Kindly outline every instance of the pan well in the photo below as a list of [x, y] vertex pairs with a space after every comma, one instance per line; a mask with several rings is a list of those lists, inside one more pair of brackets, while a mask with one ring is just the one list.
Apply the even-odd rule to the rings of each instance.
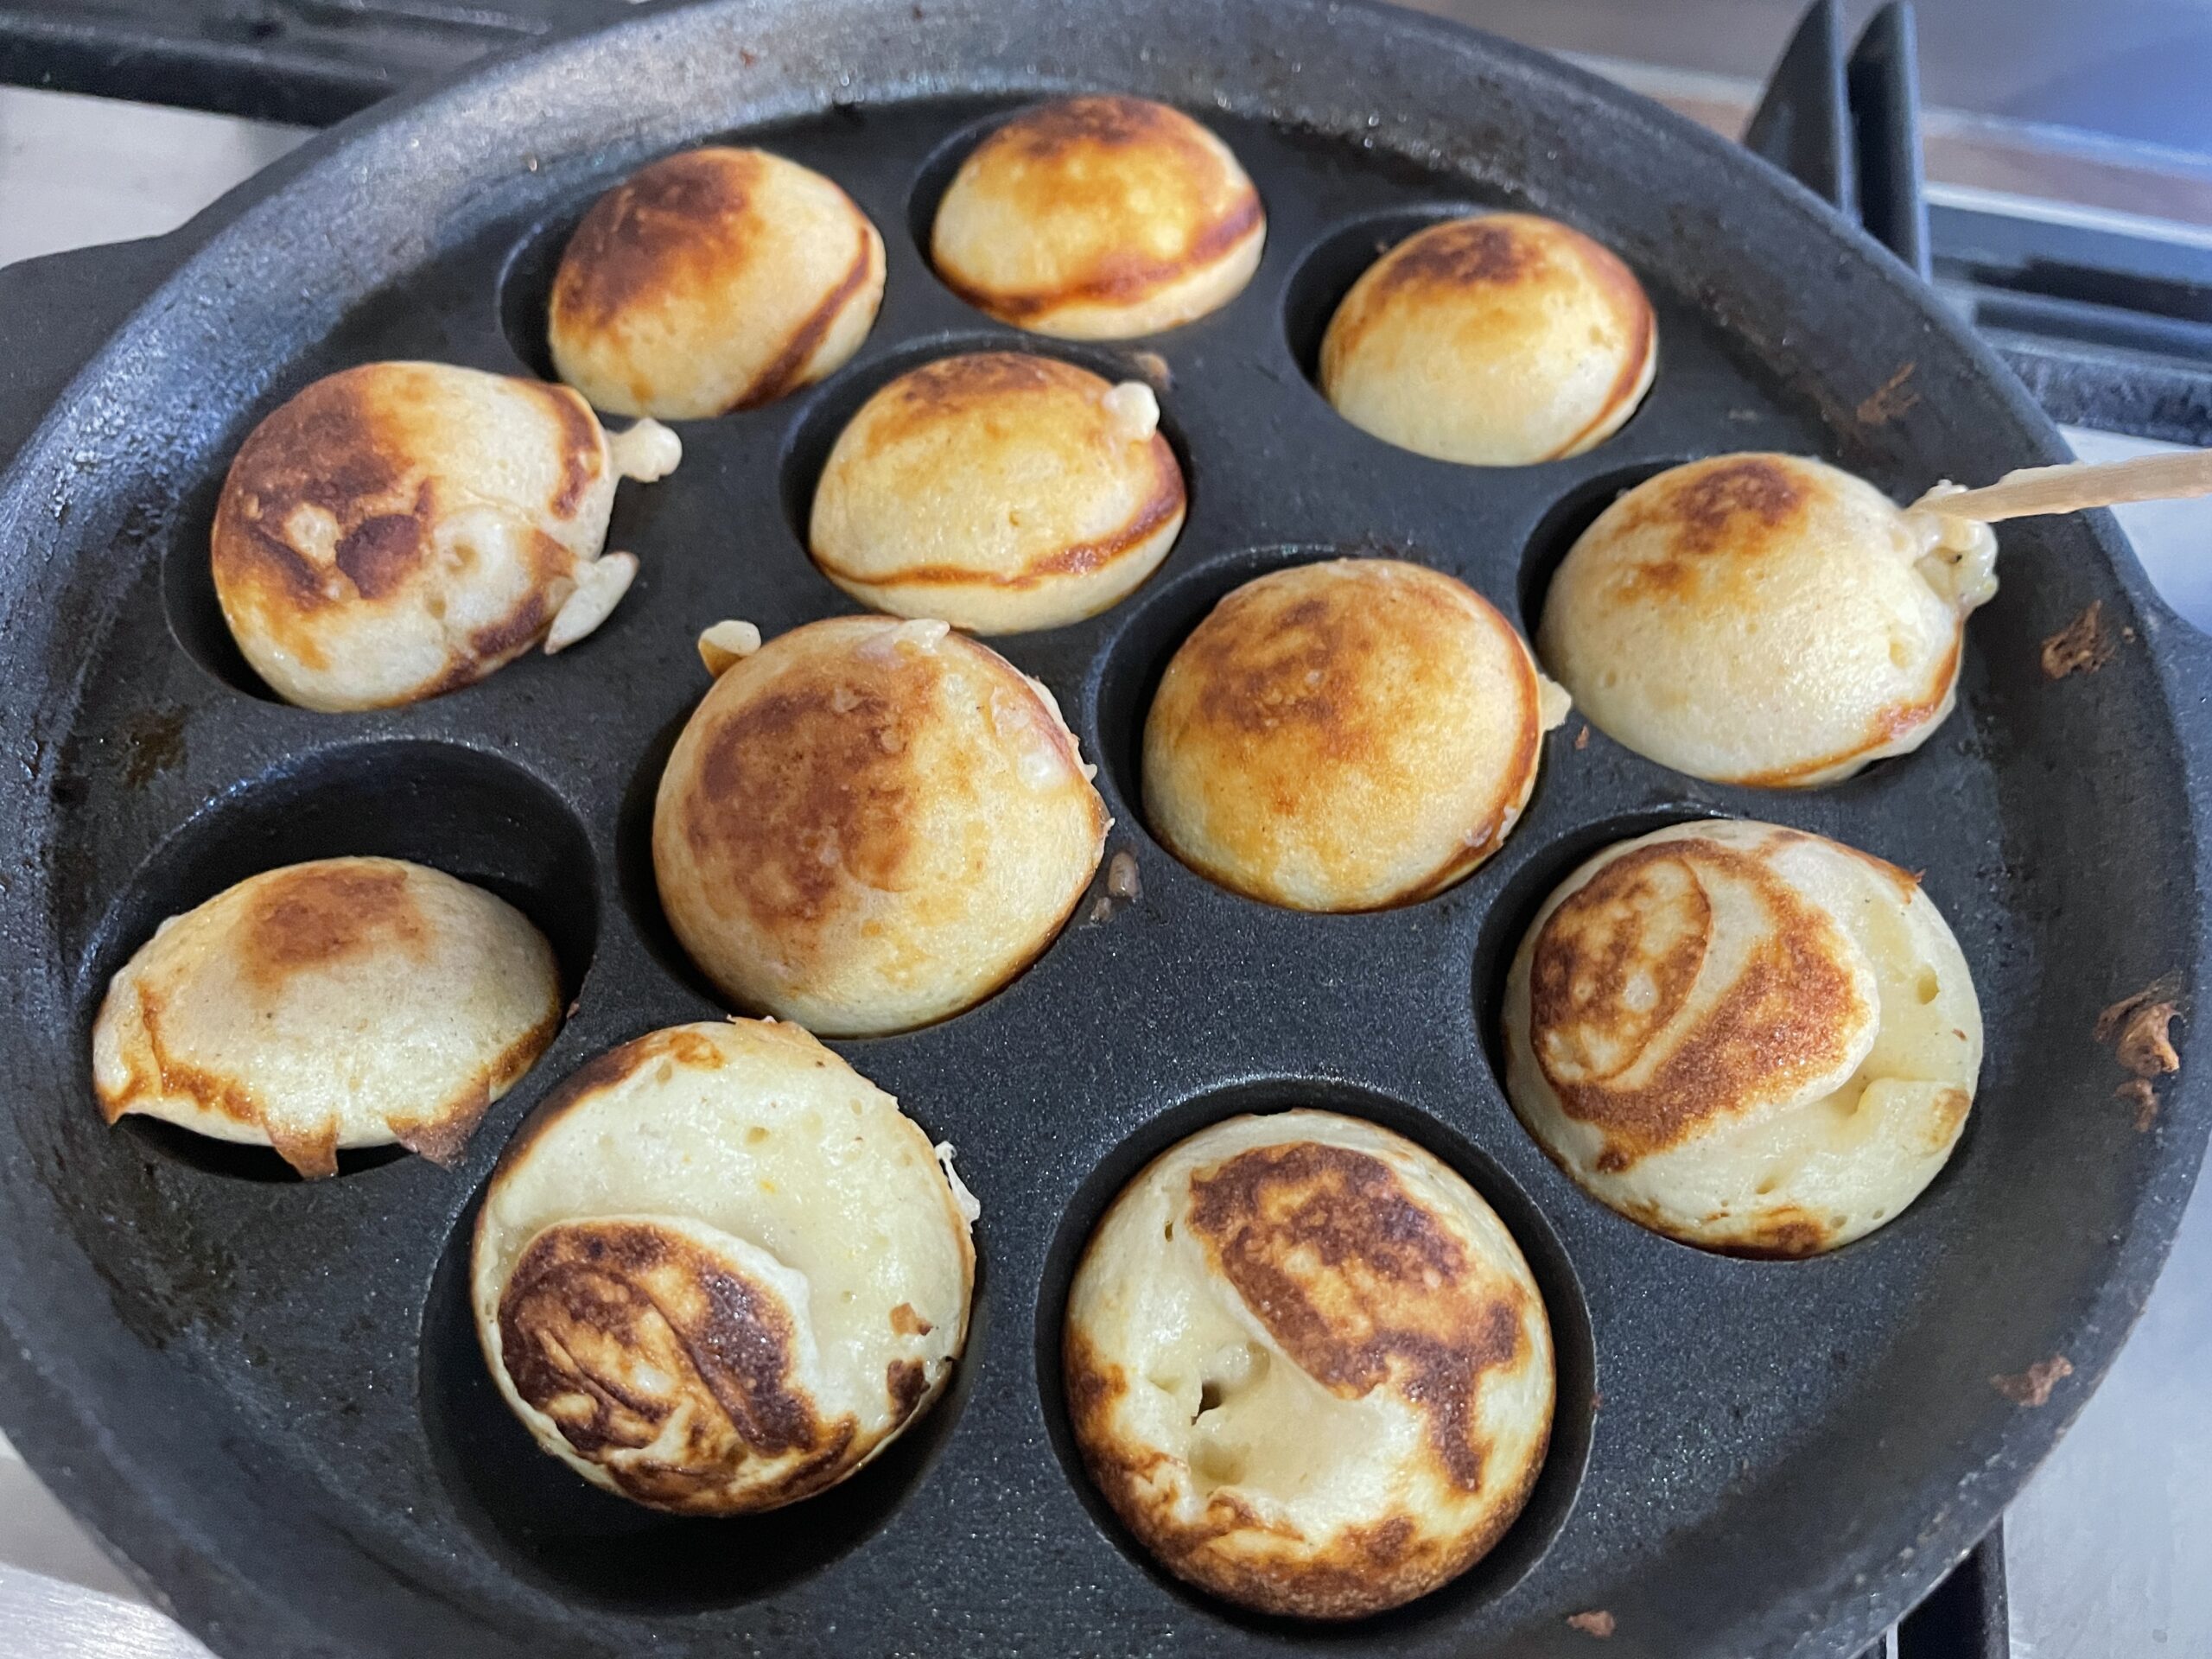
[[[453, 745], [400, 741], [324, 749], [274, 769], [194, 816], [153, 855], [112, 910], [90, 962], [82, 991], [88, 1024], [112, 975], [167, 918], [189, 910], [251, 875], [311, 860], [361, 855], [397, 858], [437, 868], [492, 893], [519, 909], [554, 947], [564, 1005], [582, 995], [595, 953], [599, 918], [594, 861], [588, 839], [568, 810], [542, 783], [503, 760]], [[296, 1179], [272, 1151], [210, 1140], [154, 1120], [130, 1116], [117, 1131], [156, 1157], [176, 1160], [206, 1173], [283, 1182]], [[342, 1151], [340, 1173], [378, 1167], [405, 1154], [395, 1147]]]
[[[957, 1427], [975, 1380], [975, 1367], [961, 1366], [927, 1413], [860, 1471], [797, 1508], [723, 1520], [675, 1516], [648, 1510], [592, 1485], [539, 1448], [502, 1398], [487, 1369], [469, 1306], [469, 1255], [481, 1191], [456, 1220], [429, 1287], [419, 1341], [421, 1437], [455, 1516], [480, 1548], [518, 1576], [556, 1598], [575, 1599], [619, 1616], [683, 1616], [767, 1600], [822, 1572], [880, 1532], [925, 1478]], [[968, 1340], [971, 1352], [987, 1338], [989, 1316], [988, 1275], [979, 1259]]]
[[1535, 1205], [1501, 1167], [1472, 1144], [1443, 1128], [1436, 1115], [1356, 1084], [1309, 1077], [1250, 1077], [1211, 1087], [1166, 1109], [1108, 1154], [1077, 1188], [1054, 1236], [1051, 1263], [1039, 1292], [1036, 1337], [1038, 1385], [1052, 1447], [1095, 1524], [1169, 1594], [1255, 1631], [1285, 1635], [1313, 1630], [1294, 1621], [1224, 1608], [1160, 1569], [1088, 1482], [1060, 1387], [1068, 1291], [1087, 1240], [1118, 1194], [1153, 1159], [1189, 1136], [1227, 1117], [1309, 1108], [1367, 1120], [1413, 1139], [1467, 1180], [1499, 1216], [1526, 1257], [1544, 1300], [1554, 1350], [1556, 1399], [1549, 1444], [1528, 1503], [1498, 1542], [1466, 1573], [1427, 1597], [1358, 1624], [1369, 1637], [1451, 1621], [1459, 1609], [1507, 1592], [1540, 1561], [1567, 1522], [1587, 1459], [1598, 1397], [1597, 1367], [1588, 1319], [1572, 1262]]

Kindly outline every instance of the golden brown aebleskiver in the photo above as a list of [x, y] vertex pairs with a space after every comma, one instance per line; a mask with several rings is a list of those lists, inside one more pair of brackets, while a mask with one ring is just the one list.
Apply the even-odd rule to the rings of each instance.
[[759, 646], [757, 633], [709, 658], [721, 674], [675, 744], [657, 794], [652, 847], [658, 893], [677, 938], [707, 976], [737, 1003], [836, 1035], [876, 1034], [919, 1026], [962, 1010], [998, 988], [1050, 944], [1097, 868], [1109, 819], [1049, 690], [940, 620], [854, 616], [810, 623]]
[[650, 1507], [700, 1516], [759, 1513], [826, 1490], [864, 1466], [923, 1414], [949, 1378], [964, 1344], [973, 1282], [975, 1202], [951, 1171], [950, 1146], [936, 1147], [896, 1103], [795, 1025], [734, 1020], [660, 1029], [601, 1056], [571, 1076], [521, 1128], [495, 1170], [476, 1224], [471, 1261], [472, 1303], [480, 1344], [501, 1395], [542, 1446], [594, 1484]]
[[965, 630], [987, 634], [1059, 626], [1107, 609], [1139, 585], [1165, 559], [1184, 521], [1186, 497], [1180, 466], [1159, 426], [1160, 409], [1152, 388], [1136, 381], [1115, 385], [1077, 365], [1036, 355], [994, 352], [945, 358], [900, 376], [871, 397], [842, 431], [823, 471], [810, 512], [810, 550], [827, 576], [861, 602], [900, 616], [938, 616]]
[[1040, 104], [997, 127], [963, 162], [937, 208], [930, 244], [938, 274], [963, 298], [1004, 322], [1062, 338], [1126, 338], [1179, 327], [1219, 308], [1245, 288], [1258, 264], [1266, 236], [1265, 215], [1257, 192], [1229, 148], [1198, 123], [1164, 105], [1122, 95], [1084, 95]]
[[1213, 1593], [1265, 1612], [1333, 1620], [1365, 1616], [1433, 1591], [1490, 1551], [1524, 1506], [1544, 1460], [1556, 1390], [1550, 1329], [1540, 1291], [1511, 1234], [1465, 1180], [1419, 1146], [1364, 1121], [1322, 1111], [1296, 1110], [1217, 1122], [1161, 1154], [1122, 1191], [1090, 1238], [1070, 1289], [1062, 1362], [1071, 1427], [1091, 1477], [1125, 1523], [1170, 1571]]
[[386, 858], [344, 857], [289, 866], [255, 875], [163, 924], [112, 978], [91, 1037], [94, 1088], [106, 1121], [143, 1113], [219, 1140], [272, 1147], [304, 1177], [334, 1175], [339, 1149], [400, 1144], [442, 1163], [456, 1160], [484, 1111], [519, 1078], [552, 1040], [560, 1025], [561, 983], [551, 947], [524, 916], [493, 894], [429, 868]]
[[1657, 358], [1656, 327], [1650, 302], [1633, 273], [1611, 251], [1570, 226], [1533, 214], [1497, 213], [1432, 225], [1391, 249], [1356, 282], [1333, 315], [1320, 350], [1319, 380], [1324, 395], [1354, 424], [1398, 446], [1439, 459], [1474, 465], [1521, 465], [1580, 454], [1614, 433], [1635, 411], [1654, 379]]
[[603, 411], [697, 419], [760, 405], [820, 379], [844, 363], [865, 340], [881, 302], [886, 271], [881, 234], [839, 186], [809, 168], [760, 149], [709, 145], [654, 162], [599, 199], [574, 232], [555, 275], [549, 307], [549, 339], [556, 373]]
[[260, 423], [235, 456], [219, 500], [211, 537], [211, 574], [227, 625], [250, 665], [286, 702], [328, 712], [402, 704], [474, 683], [540, 643], [554, 652], [589, 633], [613, 610], [638, 569], [630, 554], [601, 552], [619, 478], [658, 480], [677, 466], [682, 448], [674, 434], [650, 421], [611, 438], [578, 394], [564, 387], [429, 362], [375, 362], [317, 379]]
[[1509, 1093], [1525, 1125], [1558, 1162], [1593, 1196], [1639, 1223], [1687, 1243], [1737, 1254], [1802, 1257], [1847, 1243], [1902, 1213], [1941, 1169], [1961, 1134], [1974, 1094], [1983, 1040], [1979, 1005], [1968, 967], [1943, 918], [1911, 874], [1826, 838], [1768, 824], [1726, 821], [1683, 823], [1610, 847], [1569, 875], [1541, 908], [1510, 967], [1503, 1011]]
[[1579, 538], [1550, 583], [1537, 636], [1541, 658], [1594, 724], [1628, 747], [1681, 772], [1715, 781], [1777, 787], [1807, 787], [1846, 779], [1874, 760], [1919, 747], [1955, 708], [1966, 617], [1995, 594], [1996, 537], [1987, 525], [1900, 509], [1865, 480], [1814, 459], [1775, 454], [1724, 454], [1670, 468], [1623, 494]]
[[1172, 851], [1201, 874], [1248, 896], [1302, 910], [1358, 911], [1414, 901], [1459, 881], [1497, 849], [1535, 787], [1543, 734], [1565, 719], [1566, 698], [1539, 672], [1525, 643], [1495, 607], [1454, 578], [1407, 562], [1365, 557], [1299, 565], [1254, 580], [1225, 596], [1170, 660], [1147, 717], [1143, 741], [1143, 792], [1147, 821]]

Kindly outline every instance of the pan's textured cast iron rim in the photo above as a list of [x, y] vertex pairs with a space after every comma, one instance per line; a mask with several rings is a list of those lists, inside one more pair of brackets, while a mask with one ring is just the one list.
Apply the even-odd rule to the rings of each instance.
[[[1465, 575], [1526, 629], [1565, 543], [1619, 486], [1702, 449], [1794, 445], [1843, 460], [1897, 497], [2064, 454], [2018, 383], [1901, 265], [1797, 186], [1689, 123], [1548, 59], [1429, 18], [1328, 1], [712, 0], [645, 10], [378, 107], [290, 156], [172, 238], [0, 273], [21, 347], [0, 375], [0, 428], [29, 436], [0, 486], [0, 724], [15, 836], [0, 852], [0, 1044], [14, 1088], [0, 1127], [0, 1428], [177, 1615], [226, 1654], [1169, 1651], [1583, 1652], [1571, 1613], [1605, 1608], [1629, 1652], [1853, 1655], [1982, 1535], [2103, 1374], [2164, 1262], [2212, 1123], [2190, 1044], [2142, 1131], [2089, 1027], [2101, 1006], [2170, 974], [2183, 1008], [2208, 944], [2202, 887], [2208, 649], [2152, 593], [2107, 514], [2008, 532], [2004, 593], [1973, 626], [1961, 711], [1926, 750], [1832, 790], [1785, 798], [1692, 783], [1569, 728], [1552, 736], [1529, 813], [1490, 865], [1427, 904], [1362, 918], [1276, 914], [1205, 884], [1148, 836], [1135, 780], [1135, 733], [1166, 654], [1230, 585], [1292, 560], [1388, 548]], [[928, 1032], [839, 1046], [962, 1155], [986, 1208], [969, 1353], [947, 1398], [876, 1467], [766, 1529], [671, 1532], [584, 1503], [487, 1398], [459, 1290], [475, 1195], [506, 1136], [561, 1076], [624, 1037], [717, 1010], [668, 941], [640, 849], [655, 772], [699, 683], [672, 663], [716, 604], [779, 628], [844, 607], [806, 563], [789, 518], [844, 410], [928, 355], [1014, 340], [934, 283], [913, 241], [963, 142], [1025, 98], [1081, 88], [1160, 97], [1218, 125], [1269, 196], [1270, 246], [1254, 283], [1219, 315], [1154, 341], [1176, 377], [1161, 398], [1192, 481], [1192, 518], [1161, 572], [1105, 618], [1004, 645], [1062, 697], [1143, 876], [1144, 897], [1071, 930], [998, 998]], [[255, 417], [337, 359], [381, 346], [524, 370], [533, 261], [594, 190], [647, 158], [714, 135], [760, 130], [853, 181], [892, 247], [885, 314], [845, 372], [781, 406], [687, 427], [687, 472], [617, 508], [645, 571], [621, 613], [577, 652], [415, 709], [327, 718], [258, 698], [209, 617], [193, 563], [221, 464]], [[1529, 1514], [1467, 1579], [1399, 1613], [1342, 1630], [1304, 1630], [1207, 1604], [1145, 1564], [1080, 1479], [1054, 1390], [1061, 1297], [1087, 1224], [1145, 1158], [1215, 1116], [1274, 1103], [1357, 1110], [1425, 1141], [1483, 1189], [1530, 1249], [1560, 1338], [1560, 1425]], [[1642, 1234], [1577, 1192], [1518, 1129], [1497, 1086], [1494, 1020], [1505, 957], [1548, 887], [1607, 841], [1708, 813], [1842, 832], [1929, 873], [1990, 1002], [1993, 1052], [1965, 1144], [1922, 1203], [1875, 1236], [1808, 1264], [1726, 1262]], [[158, 918], [258, 868], [338, 849], [415, 855], [492, 884], [553, 932], [577, 1011], [538, 1069], [493, 1110], [459, 1170], [374, 1158], [315, 1188], [91, 1113], [84, 1039], [100, 984]], [[1338, 422], [1302, 377], [1331, 303], [1377, 244], [1452, 208], [1511, 202], [1591, 229], [1647, 277], [1662, 319], [1660, 378], [1644, 410], [1592, 455], [1486, 478], [1393, 452]], [[2095, 601], [2114, 650], [2100, 671], [2046, 680], [2036, 648]], [[753, 551], [723, 546], [709, 509], [736, 479]], [[1121, 347], [1034, 347], [1109, 369]]]

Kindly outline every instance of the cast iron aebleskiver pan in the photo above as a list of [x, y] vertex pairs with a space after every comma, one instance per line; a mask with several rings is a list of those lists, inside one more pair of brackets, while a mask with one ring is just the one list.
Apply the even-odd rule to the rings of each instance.
[[[2200, 838], [2206, 647], [2152, 595], [2107, 518], [2009, 525], [1999, 600], [1973, 621], [1961, 712], [1925, 750], [1831, 791], [1789, 797], [1698, 785], [1567, 728], [1553, 736], [1532, 810], [1491, 864], [1435, 902], [1370, 917], [1300, 917], [1241, 901], [1182, 869], [1146, 836], [1134, 792], [1135, 741], [1153, 677], [1211, 600], [1249, 573], [1328, 549], [1399, 549], [1464, 576], [1526, 624], [1565, 542], [1623, 482], [1699, 453], [1764, 446], [1825, 454], [1902, 496], [2060, 454], [2015, 382], [1874, 245], [1745, 155], [1636, 99], [1526, 52], [1414, 16], [1321, 3], [757, 3], [646, 12], [374, 111], [298, 153], [168, 240], [44, 262], [7, 274], [1, 417], [29, 439], [0, 490], [0, 718], [17, 830], [0, 872], [0, 1039], [12, 1086], [0, 1141], [0, 1421], [41, 1472], [219, 1651], [271, 1654], [1583, 1652], [1569, 1613], [1608, 1609], [1624, 1654], [1853, 1654], [1979, 1536], [2088, 1394], [2150, 1287], [2205, 1143], [2208, 1111], [2187, 1064], [2141, 1133], [2090, 1024], [2113, 999], [2205, 960]], [[730, 613], [775, 632], [847, 606], [805, 561], [793, 526], [840, 421], [894, 370], [958, 346], [1008, 339], [934, 282], [914, 238], [976, 124], [1044, 91], [1123, 87], [1192, 108], [1236, 146], [1268, 198], [1269, 248], [1251, 289], [1218, 315], [1152, 341], [1175, 376], [1163, 402], [1192, 481], [1192, 517], [1165, 570], [1102, 620], [1005, 644], [1068, 708], [1143, 875], [1141, 902], [1067, 934], [1004, 994], [934, 1030], [840, 1046], [945, 1139], [985, 1205], [977, 1321], [956, 1389], [889, 1457], [834, 1494], [753, 1523], [674, 1522], [597, 1494], [529, 1447], [485, 1380], [458, 1288], [474, 1194], [516, 1122], [582, 1059], [648, 1027], [716, 1012], [671, 945], [653, 901], [644, 837], [660, 756], [702, 685], [692, 635]], [[1399, 1613], [1334, 1631], [1245, 1618], [1181, 1591], [1144, 1564], [1078, 1477], [1058, 1395], [1057, 1323], [1075, 1249], [1109, 1196], [1147, 1155], [1228, 1110], [1301, 1102], [1369, 1113], [1431, 1144], [1489, 1193], [1533, 1257], [1560, 1336], [1555, 1446], [1524, 1519], [1465, 1580]], [[205, 530], [221, 470], [251, 423], [315, 373], [378, 355], [534, 367], [550, 251], [594, 192], [656, 153], [744, 130], [841, 181], [887, 232], [889, 299], [862, 355], [824, 388], [747, 415], [686, 424], [683, 469], [620, 502], [613, 540], [645, 561], [638, 589], [585, 647], [410, 709], [327, 717], [268, 701], [227, 646], [206, 579]], [[1821, 830], [1924, 872], [1976, 969], [1990, 1052], [1967, 1139], [1922, 1202], [1873, 1238], [1807, 1264], [1726, 1261], [1662, 1242], [1582, 1198], [1522, 1132], [1498, 1089], [1491, 1039], [1503, 960], [1542, 893], [1592, 849], [1666, 820], [1719, 811]], [[91, 1105], [85, 1036], [105, 978], [158, 919], [257, 868], [338, 850], [407, 855], [485, 881], [524, 904], [560, 946], [578, 1007], [552, 1052], [489, 1117], [460, 1170], [373, 1158], [317, 1186], [156, 1127], [102, 1128]], [[1645, 410], [1592, 455], [1523, 470], [1467, 470], [1398, 453], [1338, 421], [1301, 373], [1331, 304], [1383, 239], [1462, 204], [1524, 204], [1585, 226], [1636, 264], [1661, 307], [1662, 368]], [[2037, 644], [2094, 600], [2120, 648], [2101, 672], [2046, 682]], [[2040, 1408], [2017, 1404], [1991, 1382], [2063, 1354], [2074, 1368]], [[1120, 347], [1065, 353], [1119, 372]]]

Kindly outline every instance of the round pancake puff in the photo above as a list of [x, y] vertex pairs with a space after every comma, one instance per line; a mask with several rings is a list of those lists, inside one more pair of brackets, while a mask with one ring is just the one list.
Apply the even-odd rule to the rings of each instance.
[[1243, 289], [1257, 267], [1266, 236], [1265, 215], [1257, 192], [1230, 149], [1203, 126], [1168, 106], [1128, 96], [1093, 95], [1059, 99], [1026, 110], [995, 130], [963, 162], [936, 209], [930, 255], [940, 278], [960, 297], [997, 320], [1035, 332], [1068, 339], [1122, 339], [1170, 329], [1215, 311]]
[[760, 406], [821, 379], [847, 361], [868, 334], [881, 302], [887, 266], [880, 233], [838, 186], [807, 168], [759, 149], [714, 146], [675, 155], [646, 167], [596, 200], [569, 241], [555, 276], [549, 308], [549, 340], [557, 375], [602, 410], [670, 419], [705, 417]]
[[1653, 381], [1657, 360], [1656, 325], [1648, 297], [1630, 270], [1606, 248], [1567, 226], [1532, 214], [1499, 213], [1436, 224], [1399, 244], [1360, 276], [1334, 314], [1321, 346], [1319, 383], [1325, 396], [1351, 423], [1395, 445], [1440, 460], [1482, 466], [1522, 465], [1580, 454], [1614, 434], [1635, 411]]
[[353, 367], [314, 382], [257, 424], [233, 460], [219, 500], [210, 540], [211, 575], [226, 621], [247, 662], [283, 701], [321, 712], [357, 711], [416, 702], [478, 682], [542, 641], [550, 655], [595, 630], [626, 592], [638, 567], [629, 553], [601, 553], [619, 478], [656, 480], [674, 469], [682, 454], [676, 435], [650, 420], [610, 439], [582, 397], [568, 388], [432, 362], [378, 362]]
[[500, 1393], [540, 1446], [595, 1484], [649, 1507], [693, 1516], [733, 1516], [778, 1508], [837, 1484], [874, 1459], [923, 1414], [945, 1385], [965, 1342], [975, 1272], [970, 1224], [979, 1212], [950, 1161], [893, 1100], [797, 1026], [739, 1020], [660, 1029], [599, 1057], [567, 1080], [524, 1125], [494, 1170], [475, 1228], [471, 1260], [472, 1304], [480, 1345]]
[[1550, 1329], [1540, 1291], [1516, 1243], [1490, 1207], [1459, 1175], [1412, 1141], [1357, 1118], [1306, 1109], [1219, 1122], [1169, 1149], [1129, 1183], [1094, 1231], [1073, 1277], [1064, 1332], [1065, 1382], [1072, 1431], [1091, 1478], [1124, 1524], [1170, 1572], [1211, 1593], [1262, 1612], [1334, 1620], [1370, 1615], [1432, 1592], [1494, 1547], [1527, 1502], [1548, 1446], [1556, 1386]]
[[1947, 1161], [1971, 1108], [1982, 1051], [1982, 1022], [1969, 969], [1945, 920], [1910, 874], [1835, 842], [1769, 823], [1712, 822], [1681, 824], [1614, 845], [1581, 866], [1545, 901], [1509, 970], [1503, 1017], [1509, 1096], [1529, 1132], [1584, 1190], [1631, 1220], [1684, 1243], [1733, 1255], [1802, 1258], [1849, 1243], [1904, 1211]]
[[701, 640], [702, 653], [719, 678], [680, 734], [657, 791], [652, 845], [658, 888], [673, 931], [696, 965], [734, 1002], [837, 1036], [882, 1035], [942, 1020], [987, 997], [1025, 968], [1053, 938], [1096, 873], [1110, 821], [1050, 690], [941, 620], [851, 616], [812, 622], [762, 645], [748, 624], [720, 624]]
[[95, 1095], [106, 1122], [143, 1113], [220, 1141], [273, 1147], [303, 1178], [335, 1175], [338, 1150], [398, 1144], [445, 1166], [457, 1162], [483, 1113], [524, 1075], [557, 1033], [562, 1010], [558, 970], [549, 943], [519, 912], [480, 888], [419, 865], [380, 857], [343, 857], [289, 866], [251, 877], [160, 926], [113, 977], [92, 1025], [92, 1055]]
[[865, 604], [901, 616], [937, 616], [972, 632], [991, 634], [1060, 626], [1105, 611], [1143, 582], [1166, 557], [1184, 523], [1187, 498], [1180, 467], [1159, 424], [1159, 404], [1150, 387], [1132, 381], [1116, 385], [1085, 370], [1052, 359], [1012, 353], [982, 353], [943, 359], [902, 375], [872, 397], [841, 433], [816, 489], [808, 537], [814, 560], [834, 583]]
[[1368, 911], [1424, 899], [1460, 880], [1497, 849], [1521, 815], [1536, 781], [1543, 734], [1564, 721], [1567, 706], [1506, 619], [1474, 591], [1447, 575], [1402, 561], [1363, 557], [1300, 565], [1255, 579], [1226, 595], [1170, 660], [1147, 717], [1141, 756], [1147, 821], [1179, 859], [1218, 884], [1264, 902], [1308, 911]]
[[1802, 788], [1843, 779], [1876, 760], [1921, 746], [1954, 709], [1966, 617], [1995, 594], [1996, 537], [1988, 526], [1900, 510], [1866, 481], [1811, 458], [1755, 453], [1716, 456], [1667, 470], [1624, 494], [1577, 540], [1550, 583], [1537, 636], [1542, 659], [1592, 721], [1627, 747], [1674, 769], [1715, 782]]

